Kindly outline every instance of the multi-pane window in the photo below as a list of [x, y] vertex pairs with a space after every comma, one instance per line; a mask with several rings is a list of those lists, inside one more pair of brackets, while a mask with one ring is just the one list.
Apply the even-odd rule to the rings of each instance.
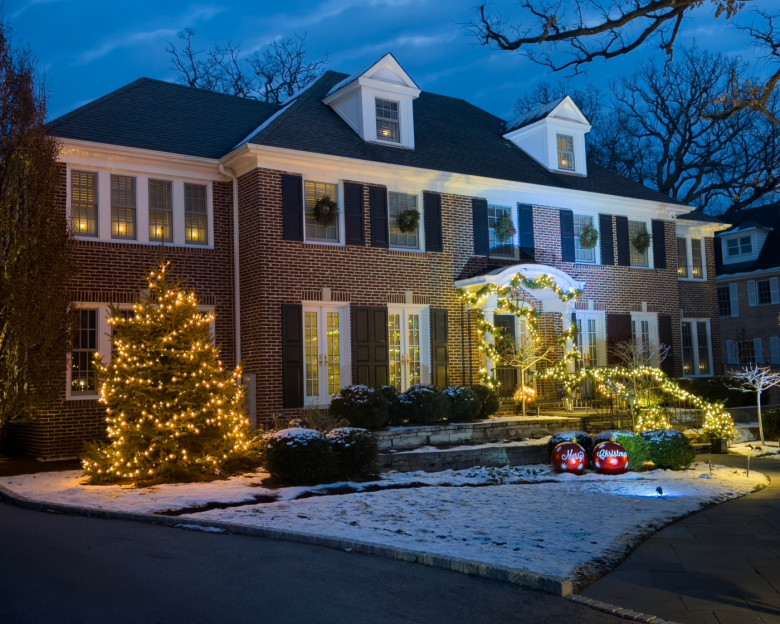
[[692, 278], [697, 279], [704, 279], [703, 260], [703, 254], [702, 239], [698, 238], [690, 239], [691, 253], [691, 264], [692, 268], [691, 273]]
[[594, 228], [594, 216], [580, 215], [575, 214], [573, 218], [574, 222], [574, 231], [575, 259], [577, 262], [590, 263], [596, 263], [596, 249], [595, 245], [589, 247], [583, 245], [583, 233]]
[[731, 316], [732, 312], [729, 286], [721, 286], [717, 289], [719, 313], [720, 316]]
[[399, 107], [398, 102], [391, 101], [377, 98], [375, 102], [376, 118], [376, 131], [378, 139], [387, 141], [400, 142]]
[[730, 238], [726, 241], [727, 255], [729, 257], [734, 257], [744, 255], [748, 255], [752, 253], [752, 245], [751, 238], [749, 235], [735, 238]]
[[710, 348], [710, 341], [709, 322], [705, 320], [683, 320], [681, 324], [682, 336], [682, 355], [684, 376], [710, 376], [712, 371]]
[[395, 192], [389, 192], [388, 197], [389, 241], [391, 247], [410, 249], [420, 249], [420, 222], [418, 222], [418, 226], [412, 229], [407, 228], [406, 231], [401, 231], [401, 226], [398, 220], [405, 211], [419, 211], [418, 204], [418, 199], [417, 195]]
[[71, 226], [74, 234], [80, 236], [97, 236], [97, 174], [93, 172], [77, 171], [71, 171]]
[[488, 224], [489, 246], [491, 256], [514, 257], [514, 244], [516, 234], [511, 236], [509, 239], [500, 241], [495, 227], [507, 219], [511, 220], [511, 208], [506, 206], [494, 205], [490, 204], [488, 207]]
[[772, 301], [770, 280], [761, 280], [756, 282], [757, 298], [759, 305], [767, 304], [771, 304]]
[[577, 328], [578, 334], [577, 338], [582, 358], [583, 366], [587, 368], [598, 366], [598, 346], [597, 323], [595, 318], [577, 318]]
[[685, 279], [694, 279], [701, 280], [705, 278], [704, 270], [703, 243], [701, 238], [685, 238], [679, 237], [677, 240], [678, 262], [678, 277]]
[[206, 185], [184, 183], [185, 234], [185, 241], [188, 243], [208, 245]]
[[345, 312], [343, 308], [313, 307], [303, 309], [304, 333], [304, 389], [305, 405], [328, 405], [331, 397], [339, 391], [343, 385], [344, 376], [342, 352], [349, 346], [342, 343], [345, 339], [344, 328], [344, 318]]
[[134, 177], [121, 175], [111, 175], [111, 234], [113, 238], [119, 238], [136, 239], [136, 181]]
[[149, 205], [149, 240], [169, 242], [173, 240], [172, 225], [172, 181], [150, 179], [148, 183]]
[[428, 371], [424, 368], [427, 363], [426, 350], [427, 339], [428, 313], [427, 309], [412, 309], [390, 308], [388, 316], [389, 361], [390, 366], [389, 377], [390, 385], [404, 391], [414, 384], [426, 383]]
[[336, 184], [316, 182], [307, 180], [304, 185], [305, 195], [305, 229], [306, 239], [333, 242], [339, 242], [338, 193], [338, 188]]
[[573, 136], [557, 134], [557, 142], [558, 164], [559, 169], [568, 170], [575, 170]]
[[678, 267], [678, 277], [685, 278], [689, 278], [689, 272], [687, 248], [687, 243], [685, 238], [679, 238], [678, 236], [677, 241]]
[[654, 366], [660, 365], [659, 356], [658, 321], [658, 317], [657, 313], [641, 312], [631, 313], [631, 319], [632, 339], [635, 343], [638, 356]]
[[649, 266], [648, 252], [649, 246], [642, 248], [639, 242], [646, 238], [648, 234], [647, 229], [647, 224], [642, 221], [629, 221], [628, 222], [629, 229], [630, 251], [630, 266], [636, 266], [645, 267]]
[[737, 341], [737, 353], [738, 363], [747, 364], [754, 363], [756, 362], [755, 343], [751, 338], [746, 340], [741, 340]]
[[97, 390], [96, 372], [93, 363], [93, 357], [98, 347], [98, 311], [94, 309], [76, 310], [76, 319], [77, 323], [73, 339], [73, 347], [71, 352], [70, 373], [70, 395], [94, 395]]

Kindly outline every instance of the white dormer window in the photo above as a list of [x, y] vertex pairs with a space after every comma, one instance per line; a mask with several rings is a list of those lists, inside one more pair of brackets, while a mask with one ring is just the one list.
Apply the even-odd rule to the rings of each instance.
[[400, 131], [398, 102], [389, 101], [384, 99], [376, 98], [375, 104], [376, 114], [376, 130], [378, 139], [387, 141], [400, 142]]
[[730, 258], [734, 258], [739, 256], [752, 255], [752, 246], [751, 235], [735, 238], [731, 238], [727, 240], [727, 256]]
[[557, 134], [557, 143], [558, 165], [559, 169], [573, 171], [575, 170], [574, 138], [572, 136]]

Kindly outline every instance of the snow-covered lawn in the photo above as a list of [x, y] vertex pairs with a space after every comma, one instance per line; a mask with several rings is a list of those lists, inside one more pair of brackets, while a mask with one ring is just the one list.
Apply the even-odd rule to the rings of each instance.
[[247, 503], [239, 506], [183, 514], [181, 519], [196, 518], [373, 543], [529, 571], [567, 579], [617, 562], [642, 536], [708, 504], [743, 495], [767, 484], [766, 476], [752, 471], [747, 479], [743, 470], [697, 464], [693, 469], [679, 472], [660, 470], [616, 476], [555, 474], [545, 465], [504, 468], [483, 468], [435, 473], [389, 473], [370, 483], [338, 483], [321, 486], [270, 489], [262, 486], [263, 473], [255, 473], [218, 482], [159, 486], [143, 489], [115, 486], [81, 486], [82, 476], [76, 471], [17, 476], [0, 479], [0, 486], [29, 499], [108, 510], [147, 513], [194, 508], [212, 503]]
[[736, 454], [744, 456], [759, 457], [770, 459], [780, 460], [780, 446], [778, 442], [774, 441], [768, 441], [762, 445], [761, 441], [751, 441], [753, 442], [729, 443], [728, 451], [732, 454]]

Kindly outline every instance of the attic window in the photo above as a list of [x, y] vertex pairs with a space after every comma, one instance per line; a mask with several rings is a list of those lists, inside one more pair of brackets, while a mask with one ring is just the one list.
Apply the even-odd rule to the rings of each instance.
[[731, 238], [727, 240], [727, 255], [730, 257], [748, 255], [752, 253], [752, 243], [750, 235], [737, 238]]
[[573, 138], [572, 136], [557, 134], [558, 169], [574, 171], [575, 168], [574, 157], [574, 149]]
[[377, 139], [387, 141], [400, 142], [399, 111], [398, 102], [394, 102], [377, 98], [376, 101], [376, 125]]

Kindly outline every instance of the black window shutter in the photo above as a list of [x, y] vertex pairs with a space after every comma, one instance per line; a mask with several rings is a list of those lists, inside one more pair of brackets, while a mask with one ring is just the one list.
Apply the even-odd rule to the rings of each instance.
[[713, 239], [714, 255], [715, 259], [717, 272], [719, 273], [721, 268], [723, 264], [722, 251], [722, 243], [721, 239], [717, 237]]
[[628, 218], [624, 216], [615, 216], [615, 224], [617, 243], [617, 264], [621, 266], [630, 266], [630, 246], [628, 222]]
[[423, 196], [426, 252], [443, 252], [442, 221], [441, 195], [436, 193], [430, 193], [426, 192]]
[[303, 241], [303, 194], [302, 177], [296, 175], [282, 174], [282, 205], [283, 227], [283, 238], [287, 240]]
[[601, 265], [615, 265], [614, 244], [614, 238], [612, 220], [612, 215], [599, 214], [599, 233], [601, 252]]
[[365, 241], [364, 235], [363, 214], [363, 185], [345, 182], [344, 187], [345, 241], [347, 245], [364, 245]]
[[621, 364], [620, 359], [616, 357], [614, 350], [619, 343], [630, 341], [632, 337], [631, 326], [631, 314], [607, 314], [607, 344], [608, 348], [607, 359], [609, 365], [617, 365]]
[[303, 347], [302, 306], [298, 304], [282, 304], [282, 389], [283, 407], [288, 408], [303, 407]]
[[674, 376], [674, 359], [672, 356], [673, 337], [672, 320], [671, 316], [666, 314], [658, 314], [658, 324], [659, 344], [669, 348], [667, 356], [661, 363], [661, 370], [671, 377]]
[[479, 198], [472, 198], [473, 231], [474, 251], [474, 255], [479, 256], [485, 256], [489, 255], [489, 241], [487, 200]]
[[535, 259], [535, 244], [534, 237], [533, 208], [531, 205], [523, 204], [518, 204], [517, 209], [518, 215], [520, 259]]
[[664, 221], [658, 220], [651, 220], [651, 231], [653, 250], [654, 268], [659, 269], [667, 269], [666, 254], [665, 226]]
[[449, 385], [448, 370], [449, 359], [448, 338], [448, 311], [445, 309], [439, 309], [431, 308], [430, 312], [431, 320], [432, 374], [432, 384], [441, 388], [445, 388]]
[[575, 262], [574, 222], [573, 217], [573, 212], [570, 210], [560, 210], [560, 230], [561, 236], [562, 258], [563, 262]]
[[385, 187], [369, 186], [370, 228], [371, 226], [371, 246], [378, 247], [389, 247], [388, 215], [387, 196], [387, 191]]
[[383, 307], [351, 307], [351, 313], [352, 319], [353, 383], [376, 387], [380, 387], [389, 383], [388, 315], [387, 308]]

